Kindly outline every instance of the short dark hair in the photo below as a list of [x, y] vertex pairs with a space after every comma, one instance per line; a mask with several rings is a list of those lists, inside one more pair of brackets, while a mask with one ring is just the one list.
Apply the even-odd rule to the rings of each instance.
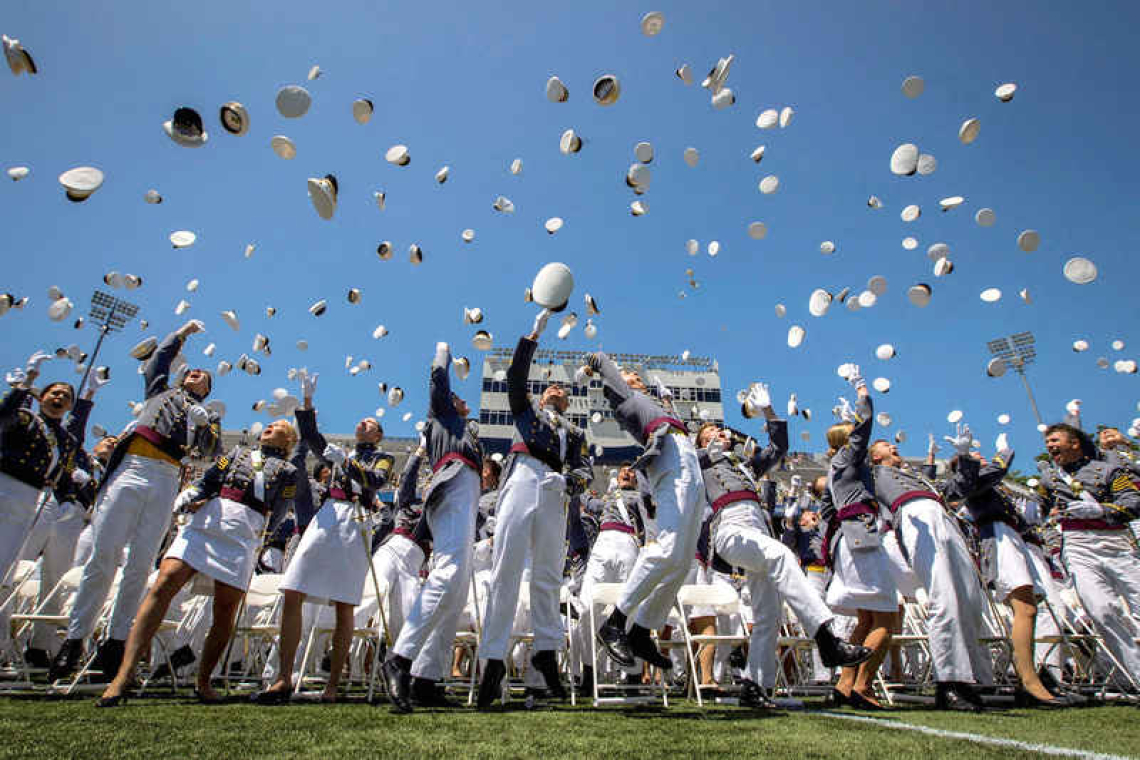
[[484, 467], [489, 467], [495, 474], [496, 478], [501, 475], [502, 467], [498, 461], [488, 457], [488, 458], [483, 459], [483, 463]]
[[1079, 428], [1067, 423], [1056, 423], [1048, 426], [1045, 431], [1044, 435], [1047, 436], [1057, 432], [1062, 432], [1072, 439], [1081, 442], [1084, 437], [1084, 433]]
[[44, 386], [40, 393], [41, 398], [53, 388], [59, 386], [63, 386], [67, 388], [72, 399], [75, 400], [75, 388], [70, 383], [63, 381], [55, 381]]

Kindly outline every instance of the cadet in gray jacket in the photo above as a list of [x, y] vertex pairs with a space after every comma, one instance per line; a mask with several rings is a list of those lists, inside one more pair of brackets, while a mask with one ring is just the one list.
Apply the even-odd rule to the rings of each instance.
[[[644, 452], [633, 465], [634, 469], [644, 469], [657, 507], [656, 516], [658, 531], [656, 539], [642, 550], [613, 612], [598, 634], [611, 657], [624, 667], [633, 664], [635, 656], [662, 669], [672, 668], [672, 661], [654, 646], [649, 630], [662, 627], [687, 574], [699, 540], [704, 502], [704, 485], [696, 449], [682, 422], [666, 412], [659, 403], [648, 395], [645, 383], [637, 373], [620, 371], [605, 353], [597, 352], [587, 356], [588, 370], [602, 374], [604, 394], [613, 409], [618, 425], [644, 447]], [[633, 624], [626, 634], [627, 617], [634, 614]]]
[[1046, 429], [1045, 444], [1053, 462], [1041, 462], [1040, 488], [1054, 514], [1059, 516], [1063, 540], [1061, 555], [1082, 604], [1095, 624], [1109, 650], [1131, 678], [1134, 690], [1140, 691], [1140, 649], [1127, 616], [1121, 614], [1121, 597], [1132, 611], [1140, 608], [1140, 563], [1127, 531], [1128, 522], [1140, 516], [1140, 493], [1123, 468], [1107, 462], [1092, 459], [1093, 447], [1078, 429], [1065, 424], [1055, 424]]
[[143, 375], [146, 398], [142, 412], [118, 440], [107, 467], [107, 475], [100, 488], [94, 516], [92, 554], [83, 571], [66, 638], [53, 663], [50, 676], [54, 680], [74, 671], [83, 652], [83, 640], [91, 635], [115, 574], [116, 566], [125, 546], [130, 546], [105, 639], [100, 648], [97, 666], [108, 678], [118, 672], [128, 634], [161, 545], [170, 525], [172, 505], [178, 492], [181, 460], [192, 452], [212, 456], [220, 436], [218, 417], [201, 405], [211, 391], [212, 379], [207, 370], [190, 369], [177, 387], [170, 387], [170, 368], [188, 336], [205, 329], [200, 321], [191, 320], [165, 338], [145, 366]]
[[733, 567], [745, 568], [754, 620], [749, 647], [749, 657], [740, 700], [743, 707], [775, 707], [762, 689], [774, 688], [777, 668], [776, 650], [783, 600], [787, 601], [807, 634], [815, 638], [825, 665], [851, 667], [871, 657], [871, 650], [838, 640], [828, 626], [832, 613], [807, 580], [793, 552], [768, 533], [757, 490], [757, 481], [779, 462], [788, 450], [787, 421], [776, 419], [765, 384], [753, 385], [748, 402], [766, 416], [770, 444], [744, 460], [735, 454], [730, 432], [712, 423], [704, 424], [696, 435], [706, 491], [713, 512], [710, 533], [714, 569], [723, 561], [728, 572]]
[[503, 486], [497, 506], [491, 588], [479, 655], [487, 660], [478, 696], [478, 709], [487, 709], [500, 694], [508, 646], [518, 600], [520, 580], [528, 555], [531, 559], [530, 606], [534, 636], [533, 666], [542, 674], [550, 695], [562, 700], [567, 696], [559, 677], [557, 654], [565, 639], [559, 604], [563, 568], [565, 563], [566, 499], [583, 491], [591, 477], [584, 432], [564, 418], [569, 402], [565, 389], [556, 383], [547, 387], [536, 405], [527, 391], [529, 371], [538, 340], [552, 312], [545, 308], [536, 318], [532, 332], [520, 339], [507, 374], [508, 396], [515, 429]]
[[477, 424], [468, 422], [469, 407], [466, 402], [451, 391], [449, 375], [451, 356], [448, 344], [437, 343], [430, 378], [430, 405], [424, 434], [428, 459], [433, 471], [432, 478], [423, 496], [425, 516], [433, 538], [433, 565], [390, 656], [384, 663], [382, 672], [395, 710], [404, 713], [412, 712], [411, 675], [433, 681], [441, 678], [467, 595], [483, 454], [477, 435]]

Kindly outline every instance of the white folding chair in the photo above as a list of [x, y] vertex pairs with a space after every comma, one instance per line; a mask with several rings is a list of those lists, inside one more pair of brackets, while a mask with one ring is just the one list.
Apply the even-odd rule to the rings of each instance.
[[[598, 641], [596, 636], [591, 636], [590, 659], [594, 674], [593, 695], [593, 706], [608, 704], [642, 704], [654, 702], [658, 699], [651, 693], [647, 695], [641, 693], [642, 687], [620, 684], [601, 684], [601, 670], [598, 666]], [[592, 632], [597, 630], [595, 611], [598, 607], [609, 608], [616, 606], [625, 585], [620, 583], [598, 583], [593, 585], [591, 599], [583, 600]], [[659, 693], [663, 706], [668, 707], [668, 694], [663, 675], [657, 671], [653, 680], [658, 683]], [[603, 693], [616, 693], [618, 696], [603, 696]]]
[[710, 607], [719, 615], [725, 615], [740, 625], [733, 625], [734, 631], [746, 631], [743, 625], [740, 599], [735, 589], [725, 583], [689, 584], [681, 586], [677, 595], [677, 609], [682, 621], [681, 629], [683, 634], [686, 658], [689, 674], [690, 690], [694, 694], [699, 707], [703, 707], [702, 689], [712, 687], [703, 687], [699, 681], [697, 665], [700, 653], [705, 647], [723, 645], [737, 646], [749, 642], [747, 633], [692, 634], [689, 629], [690, 617], [688, 613], [694, 606]]

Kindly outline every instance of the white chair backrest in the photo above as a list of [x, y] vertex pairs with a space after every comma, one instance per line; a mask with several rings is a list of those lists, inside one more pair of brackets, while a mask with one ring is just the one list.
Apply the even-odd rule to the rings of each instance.
[[713, 607], [725, 611], [734, 611], [739, 606], [739, 597], [734, 589], [727, 584], [721, 583], [711, 584], [689, 584], [682, 586], [678, 592], [678, 601], [685, 606], [692, 606], [696, 605]]
[[621, 595], [624, 585], [619, 583], [598, 583], [593, 585], [591, 600], [593, 604], [602, 605], [616, 604]]
[[284, 574], [256, 574], [252, 576], [248, 592], [249, 594], [266, 595], [275, 595], [279, 593], [279, 587]]

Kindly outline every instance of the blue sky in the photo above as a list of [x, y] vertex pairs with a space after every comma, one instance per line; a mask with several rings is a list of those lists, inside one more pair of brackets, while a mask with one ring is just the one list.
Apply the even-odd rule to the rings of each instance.
[[[919, 454], [928, 432], [947, 433], [946, 412], [961, 408], [988, 450], [1006, 412], [1011, 441], [1028, 457], [1041, 449], [1024, 392], [1016, 377], [986, 378], [986, 340], [1027, 329], [1037, 333], [1039, 359], [1030, 376], [1045, 417], [1057, 420], [1069, 398], [1083, 398], [1086, 421], [1126, 425], [1138, 412], [1138, 377], [1096, 368], [1095, 360], [1139, 357], [1135, 208], [1140, 160], [1134, 141], [1137, 6], [1131, 4], [989, 3], [518, 3], [204, 3], [197, 4], [10, 2], [1, 31], [24, 42], [42, 71], [35, 78], [1, 75], [0, 163], [32, 168], [27, 180], [0, 182], [6, 260], [0, 289], [32, 298], [27, 309], [0, 317], [0, 365], [19, 365], [35, 348], [94, 342], [94, 331], [48, 321], [46, 289], [57, 284], [85, 312], [90, 292], [109, 269], [143, 275], [144, 287], [131, 293], [158, 336], [182, 323], [173, 308], [185, 296], [209, 333], [193, 338], [186, 357], [209, 366], [249, 351], [255, 332], [269, 334], [274, 351], [259, 379], [235, 372], [215, 384], [228, 406], [227, 428], [268, 420], [249, 406], [286, 382], [287, 368], [305, 365], [323, 374], [317, 401], [325, 428], [341, 432], [382, 404], [377, 382], [403, 386], [407, 399], [383, 418], [389, 435], [409, 435], [426, 405], [427, 366], [437, 339], [479, 364], [461, 308], [480, 305], [498, 345], [513, 345], [535, 313], [520, 297], [543, 262], [564, 260], [576, 274], [575, 308], [588, 291], [601, 303], [598, 340], [544, 338], [557, 348], [708, 355], [719, 359], [726, 396], [753, 380], [770, 381], [779, 409], [792, 390], [816, 416], [793, 422], [793, 437], [808, 429], [817, 450], [837, 395], [851, 392], [834, 372], [846, 360], [893, 381], [891, 393], [875, 400], [910, 437], [904, 453]], [[93, 421], [117, 429], [142, 391], [128, 349], [143, 336], [137, 322], [105, 344], [115, 381], [101, 393]], [[806, 307], [813, 288], [861, 290], [878, 273], [890, 286], [874, 309], [811, 317]], [[655, 145], [648, 215], [634, 219], [623, 176], [641, 139]], [[160, 125], [184, 104], [202, 112], [211, 139], [204, 148], [188, 150], [169, 141]], [[107, 173], [104, 187], [84, 205], [67, 203], [55, 177], [75, 165], [95, 165]], [[716, 112], [698, 83], [718, 57], [733, 53], [734, 107]], [[893, 148], [913, 141], [940, 162], [932, 176], [894, 177], [887, 168]], [[332, 172], [340, 179], [340, 205], [332, 222], [319, 219], [306, 197], [305, 178]], [[306, 84], [314, 106], [302, 119], [283, 119], [272, 105], [279, 86]], [[239, 138], [221, 130], [216, 111], [226, 100], [241, 100], [251, 112], [252, 130]], [[1077, 286], [1062, 278], [1061, 265], [1074, 254], [1092, 258], [1101, 273], [1095, 284]], [[605, 72], [620, 77], [619, 103], [603, 109], [589, 98], [592, 81]], [[950, 244], [955, 272], [936, 279], [924, 252], [934, 241]], [[758, 112], [789, 105], [797, 112], [788, 129], [757, 130]], [[935, 288], [932, 305], [920, 310], [906, 301], [906, 287], [922, 280]], [[640, 35], [637, 21], [649, 9], [665, 12], [665, 29], [653, 39]], [[554, 73], [571, 89], [568, 103], [548, 103], [543, 84]], [[295, 140], [298, 158], [283, 162], [268, 147], [276, 133]], [[587, 143], [574, 157], [558, 153], [558, 137], [570, 127]], [[350, 103], [361, 96], [377, 104], [369, 125], [353, 122]], [[1031, 255], [1016, 248], [1017, 234], [1028, 227], [1041, 231], [1042, 245]], [[413, 160], [403, 169], [384, 162], [387, 147], [407, 143]], [[969, 116], [982, 120], [977, 142], [960, 145], [957, 126]], [[174, 252], [166, 237], [180, 228], [199, 234], [193, 248]], [[372, 361], [373, 371], [352, 378], [343, 370], [345, 354]], [[924, 76], [927, 91], [911, 101], [899, 89], [909, 74]], [[1006, 80], [1020, 86], [1012, 103], [998, 103], [992, 90]], [[986, 230], [972, 221], [981, 206], [995, 209], [998, 224]], [[780, 177], [779, 192], [761, 196], [756, 183], [770, 173]], [[490, 207], [498, 194], [512, 199], [518, 211], [506, 217]], [[698, 82], [687, 88], [671, 72], [688, 61]], [[800, 349], [785, 345], [792, 323], [808, 330]], [[924, 209], [920, 220], [903, 224], [898, 212], [912, 202]], [[541, 224], [555, 214], [567, 220], [559, 234], [548, 236]], [[391, 240], [397, 254], [384, 263], [374, 253], [380, 240]], [[966, 204], [943, 215], [938, 199], [964, 195]], [[410, 243], [422, 245], [425, 263], [414, 268], [406, 258]], [[873, 349], [888, 341], [900, 357], [881, 363]], [[242, 322], [236, 334], [218, 316], [232, 307]], [[766, 222], [767, 239], [748, 238], [750, 221]], [[319, 320], [305, 310], [321, 297], [331, 306]], [[62, 361], [46, 366], [45, 377], [72, 376]], [[701, 150], [696, 169], [681, 161], [686, 146]], [[994, 305], [977, 297], [988, 286], [1005, 293]], [[452, 167], [449, 182], [439, 187], [432, 177], [443, 164]], [[166, 197], [159, 207], [142, 202], [152, 186]], [[477, 397], [476, 372], [456, 390]], [[760, 143], [768, 150], [758, 167], [747, 156]], [[344, 293], [361, 287], [363, 303], [349, 306]], [[684, 272], [690, 266], [702, 287], [690, 292]], [[700, 256], [685, 254], [688, 238], [701, 240]], [[387, 192], [387, 208], [377, 210], [372, 191]], [[1080, 337], [1093, 347], [1080, 355], [1069, 348]], [[722, 244], [715, 260], [703, 251], [714, 238]], [[836, 241], [835, 255], [820, 255], [822, 240]], [[517, 178], [506, 167], [518, 156], [525, 166]], [[381, 322], [391, 333], [378, 342], [370, 334]], [[219, 346], [212, 361], [199, 353], [211, 341]], [[921, 243], [913, 252], [899, 244], [909, 234]], [[470, 246], [459, 239], [465, 227], [477, 232]], [[313, 63], [325, 74], [304, 82]], [[873, 193], [886, 208], [866, 208]]]

